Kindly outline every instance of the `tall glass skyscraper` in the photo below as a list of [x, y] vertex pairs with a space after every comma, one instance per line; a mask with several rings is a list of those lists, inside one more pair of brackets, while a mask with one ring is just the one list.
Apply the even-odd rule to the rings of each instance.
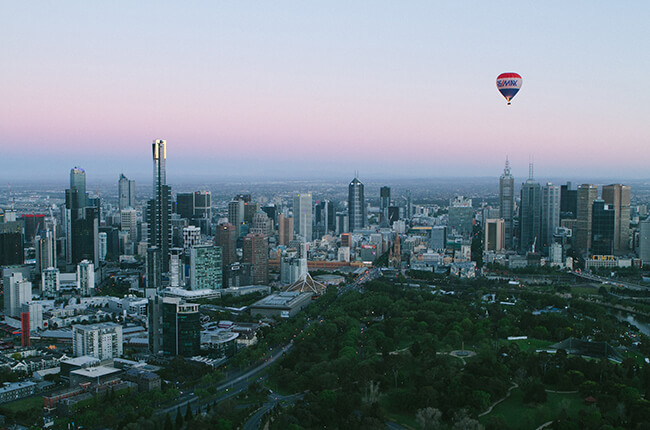
[[513, 223], [514, 201], [514, 179], [511, 173], [508, 159], [506, 157], [506, 161], [504, 171], [500, 178], [500, 218], [504, 218], [505, 228], [505, 246], [507, 250], [513, 247]]
[[388, 227], [388, 207], [390, 206], [391, 192], [391, 188], [386, 186], [380, 188], [380, 201], [379, 205], [380, 211], [380, 227]]
[[541, 246], [541, 185], [533, 179], [533, 171], [531, 163], [529, 178], [523, 185], [522, 183], [520, 214], [519, 218], [520, 222], [520, 249], [526, 252], [532, 250], [534, 244], [536, 252]]
[[130, 180], [123, 174], [121, 174], [119, 180], [118, 184], [119, 200], [119, 210], [125, 209], [130, 207], [133, 208], [135, 207], [135, 180]]
[[157, 246], [160, 250], [162, 261], [162, 272], [168, 272], [169, 266], [169, 250], [172, 244], [172, 231], [170, 219], [172, 206], [171, 189], [166, 183], [166, 140], [154, 140], [152, 145], [153, 159], [153, 192], [154, 198], [148, 202], [147, 213], [149, 232], [149, 247]]
[[300, 235], [305, 242], [310, 242], [312, 239], [313, 211], [312, 206], [312, 197], [310, 193], [302, 193], [294, 196], [293, 210], [294, 222], [294, 233]]
[[349, 231], [352, 232], [365, 228], [367, 224], [367, 215], [364, 194], [364, 185], [355, 177], [349, 185], [348, 204], [349, 226]]

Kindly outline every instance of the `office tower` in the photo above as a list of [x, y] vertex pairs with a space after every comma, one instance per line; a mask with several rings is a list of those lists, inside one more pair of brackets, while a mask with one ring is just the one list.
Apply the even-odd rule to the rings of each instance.
[[3, 276], [4, 294], [4, 310], [6, 316], [20, 317], [21, 306], [32, 300], [32, 283], [24, 279], [22, 273], [18, 272], [6, 272]]
[[200, 333], [201, 329], [199, 309], [199, 305], [185, 302], [178, 298], [171, 298], [156, 296], [149, 299], [148, 313], [149, 325], [149, 348], [152, 353], [173, 356], [179, 355], [187, 357], [192, 357], [198, 355], [200, 351]]
[[312, 208], [312, 197], [310, 193], [303, 194], [298, 194], [294, 196], [293, 206], [294, 228], [294, 233], [300, 236], [303, 241], [307, 242], [311, 242], [312, 238], [312, 225], [313, 221]]
[[574, 236], [574, 243], [578, 252], [582, 253], [586, 253], [591, 249], [592, 229], [592, 214], [593, 202], [597, 197], [598, 191], [596, 186], [591, 184], [583, 184], [578, 187], [577, 192], [576, 219]]
[[484, 251], [495, 251], [499, 252], [505, 250], [505, 221], [502, 219], [486, 219], [484, 223]]
[[137, 211], [132, 208], [120, 210], [120, 226], [121, 230], [128, 233], [129, 241], [133, 242], [137, 242]]
[[394, 222], [399, 220], [399, 209], [401, 209], [397, 206], [389, 206], [388, 211], [388, 221], [390, 226], [392, 226]]
[[256, 213], [260, 210], [260, 206], [259, 203], [255, 202], [245, 202], [244, 205], [244, 221], [247, 225], [252, 223], [252, 219], [255, 213]]
[[170, 248], [170, 260], [169, 271], [170, 287], [181, 288], [185, 286], [185, 269], [184, 248]]
[[147, 249], [146, 260], [146, 286], [147, 292], [146, 297], [162, 289], [162, 253], [158, 247], [151, 247]]
[[77, 266], [77, 288], [79, 291], [81, 296], [86, 297], [91, 296], [94, 291], [95, 285], [95, 277], [94, 266], [91, 262], [87, 260], [82, 260]]
[[102, 324], [82, 325], [73, 325], [73, 353], [75, 357], [88, 356], [94, 357], [100, 360], [108, 360], [121, 357], [123, 350], [123, 333], [121, 325], [114, 323], [100, 323]]
[[184, 218], [180, 218], [179, 214], [173, 214], [170, 222], [172, 230], [172, 247], [183, 247], [183, 229], [189, 225], [189, 221]]
[[273, 236], [273, 224], [272, 220], [268, 217], [266, 213], [261, 210], [259, 210], [253, 217], [251, 225], [250, 233], [257, 233], [265, 235], [267, 237]]
[[58, 298], [60, 287], [60, 272], [58, 268], [52, 267], [43, 270], [41, 274], [41, 294], [44, 298], [49, 299], [54, 299]]
[[209, 220], [212, 218], [211, 203], [211, 191], [195, 191], [194, 194], [194, 211], [193, 216], [196, 218], [205, 218]]
[[499, 217], [504, 220], [505, 228], [505, 246], [507, 250], [513, 247], [513, 242], [514, 228], [513, 224], [514, 214], [514, 177], [512, 176], [508, 157], [506, 160], [504, 171], [499, 180], [499, 189], [500, 211]]
[[367, 226], [367, 209], [365, 204], [364, 189], [364, 185], [355, 177], [349, 185], [348, 194], [348, 207], [349, 229], [350, 232], [363, 229]]
[[121, 210], [128, 208], [133, 208], [136, 206], [135, 199], [135, 180], [129, 180], [124, 174], [120, 174], [118, 185], [118, 208]]
[[243, 244], [243, 263], [250, 263], [253, 267], [253, 284], [258, 285], [268, 285], [268, 245], [267, 238], [259, 234], [249, 234], [244, 237]]
[[314, 207], [314, 238], [320, 238], [330, 232], [335, 230], [335, 218], [334, 205], [330, 200], [317, 201]]
[[[24, 243], [22, 227], [16, 222], [4, 224], [0, 224], [0, 266], [21, 265], [24, 263]], [[7, 228], [7, 224], [12, 226]]]
[[76, 190], [75, 196], [75, 200], [72, 204], [73, 207], [78, 208], [84, 208], [88, 206], [88, 196], [86, 190], [86, 174], [84, 169], [77, 167], [73, 167], [70, 172], [70, 190]]
[[65, 216], [64, 229], [66, 236], [66, 262], [69, 266], [74, 265], [85, 259], [90, 260], [95, 264], [99, 264], [99, 245], [98, 241], [99, 225], [99, 208], [89, 205], [86, 189], [86, 175], [83, 169], [76, 167], [70, 171], [70, 188], [65, 191]]
[[119, 242], [119, 232], [118, 228], [114, 227], [100, 227], [99, 229], [100, 233], [106, 234], [106, 253], [105, 258], [109, 259], [114, 260], [120, 255]]
[[553, 243], [553, 235], [555, 232], [556, 228], [560, 226], [560, 208], [561, 192], [560, 187], [548, 182], [542, 189], [541, 239], [538, 243], [538, 248], [547, 250], [549, 246]]
[[35, 236], [39, 234], [43, 230], [45, 230], [45, 214], [23, 214], [20, 219], [23, 221], [24, 231], [24, 241], [28, 243], [33, 242]]
[[55, 230], [51, 230], [42, 231], [42, 232], [34, 238], [34, 244], [36, 256], [36, 273], [40, 273], [49, 267], [57, 267], [56, 237], [56, 233]]
[[172, 209], [171, 189], [166, 183], [166, 140], [154, 140], [152, 145], [153, 161], [153, 190], [154, 198], [148, 202], [147, 215], [147, 219], [149, 227], [148, 237], [150, 247], [157, 247], [161, 255], [162, 267], [162, 273], [168, 272], [169, 258], [168, 259], [169, 251], [172, 245], [172, 231], [170, 222]]
[[388, 209], [390, 205], [391, 191], [390, 187], [385, 186], [380, 188], [380, 200], [379, 204], [380, 214], [380, 227], [387, 227], [389, 224]]
[[238, 238], [241, 233], [241, 226], [244, 221], [244, 210], [245, 204], [243, 200], [232, 200], [228, 205], [228, 222], [234, 226], [235, 226]]
[[352, 241], [351, 234], [347, 233], [343, 234], [341, 234], [341, 242], [340, 246], [343, 247], [352, 247]]
[[236, 261], [236, 248], [237, 234], [235, 226], [229, 223], [217, 225], [215, 237], [215, 244], [222, 249], [222, 255], [223, 267], [230, 265]]
[[222, 249], [213, 245], [196, 245], [191, 247], [189, 251], [190, 255], [190, 290], [215, 289], [222, 289]]
[[291, 217], [287, 217], [280, 213], [278, 222], [279, 238], [279, 244], [284, 246], [288, 246], [289, 242], [293, 240], [293, 231], [294, 219]]
[[448, 224], [449, 228], [453, 228], [457, 233], [465, 237], [471, 236], [473, 228], [473, 223], [475, 211], [472, 206], [472, 200], [464, 198], [463, 196], [457, 196], [450, 200], [450, 204], [448, 210]]
[[180, 215], [181, 217], [190, 220], [194, 215], [194, 193], [178, 193], [176, 197], [176, 213]]
[[447, 244], [447, 226], [434, 226], [431, 231], [430, 241], [429, 245], [431, 249], [438, 251], [445, 251]]
[[269, 218], [270, 219], [272, 220], [273, 224], [273, 228], [275, 228], [277, 224], [277, 209], [275, 205], [269, 205], [261, 207], [263, 208], [260, 209], [265, 212]]
[[602, 187], [602, 197], [605, 203], [611, 206], [615, 212], [614, 247], [614, 252], [624, 252], [628, 250], [629, 246], [630, 205], [630, 186], [618, 184], [613, 184]]
[[577, 215], [577, 190], [571, 189], [571, 182], [567, 182], [567, 184], [561, 186], [560, 195], [560, 219], [575, 219]]
[[193, 226], [188, 226], [183, 228], [182, 234], [183, 236], [183, 248], [188, 249], [195, 245], [199, 244], [201, 240], [201, 233], [200, 228]]
[[639, 258], [643, 261], [643, 264], [650, 263], [650, 218], [647, 219], [639, 223], [639, 239], [638, 254]]
[[591, 255], [613, 255], [614, 251], [615, 229], [615, 209], [605, 204], [604, 200], [598, 199], [593, 201], [592, 216]]
[[336, 228], [335, 233], [338, 234], [347, 233], [350, 231], [349, 228], [349, 217], [347, 212], [338, 212], [336, 215]]
[[535, 181], [533, 177], [533, 166], [531, 162], [529, 166], [529, 177], [526, 182], [522, 184], [521, 195], [521, 203], [519, 215], [520, 237], [520, 250], [524, 252], [536, 252], [541, 246], [541, 189], [540, 184]]

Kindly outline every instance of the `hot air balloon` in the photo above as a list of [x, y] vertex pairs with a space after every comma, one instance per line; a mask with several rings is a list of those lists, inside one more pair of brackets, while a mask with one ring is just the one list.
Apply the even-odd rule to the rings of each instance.
[[496, 82], [497, 87], [500, 92], [507, 101], [509, 106], [513, 97], [517, 94], [521, 87], [522, 83], [522, 78], [519, 74], [512, 72], [503, 73], [498, 76]]

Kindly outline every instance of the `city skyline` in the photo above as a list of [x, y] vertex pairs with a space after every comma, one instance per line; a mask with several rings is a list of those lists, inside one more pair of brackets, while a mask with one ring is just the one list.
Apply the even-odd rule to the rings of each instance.
[[[203, 3], [192, 9], [171, 4], [144, 3], [120, 7], [73, 2], [62, 5], [41, 4], [37, 11], [23, 4], [9, 4], [0, 29], [8, 59], [1, 119], [4, 182], [51, 178], [50, 166], [82, 166], [97, 177], [108, 178], [121, 173], [140, 181], [149, 172], [147, 143], [158, 137], [169, 141], [170, 178], [286, 178], [288, 170], [297, 178], [347, 177], [359, 169], [362, 176], [425, 177], [491, 176], [500, 170], [504, 156], [509, 156], [515, 178], [525, 178], [529, 156], [547, 176], [647, 178], [645, 162], [650, 156], [647, 100], [650, 87], [643, 78], [650, 70], [650, 63], [644, 59], [650, 43], [650, 33], [643, 19], [650, 5], [618, 6], [552, 3], [497, 7], [476, 2], [468, 5], [412, 3], [408, 9], [389, 3], [302, 5], [287, 3], [250, 9], [244, 5]], [[494, 85], [497, 74], [513, 70], [523, 75], [523, 88], [508, 108]], [[634, 83], [634, 92], [624, 89], [625, 83]]]

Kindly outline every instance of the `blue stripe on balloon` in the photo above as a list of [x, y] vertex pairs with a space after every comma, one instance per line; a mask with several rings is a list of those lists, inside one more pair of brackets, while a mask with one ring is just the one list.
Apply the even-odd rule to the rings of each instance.
[[514, 88], [501, 88], [503, 89], [499, 89], [499, 90], [503, 96], [507, 99], [511, 99], [512, 98], [516, 95], [519, 90], [520, 89]]

